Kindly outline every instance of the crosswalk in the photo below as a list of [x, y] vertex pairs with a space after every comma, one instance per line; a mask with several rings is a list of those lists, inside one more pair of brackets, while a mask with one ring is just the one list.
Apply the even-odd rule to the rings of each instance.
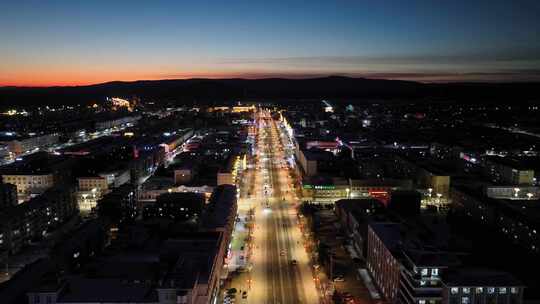
[[224, 299], [224, 300], [223, 304], [234, 304], [235, 302], [235, 297], [233, 297], [229, 295], [227, 295]]

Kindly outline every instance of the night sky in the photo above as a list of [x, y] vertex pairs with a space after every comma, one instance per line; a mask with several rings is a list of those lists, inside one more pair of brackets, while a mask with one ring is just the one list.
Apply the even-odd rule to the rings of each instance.
[[331, 75], [341, 75], [426, 81], [511, 81], [540, 80], [540, 0], [511, 1], [507, 0], [475, 1], [458, 0], [404, 1], [375, 0], [247, 1], [15, 1], [0, 1], [0, 85], [76, 85], [122, 80], [206, 77], [213, 78], [243, 77], [247, 78], [280, 77], [298, 78]]

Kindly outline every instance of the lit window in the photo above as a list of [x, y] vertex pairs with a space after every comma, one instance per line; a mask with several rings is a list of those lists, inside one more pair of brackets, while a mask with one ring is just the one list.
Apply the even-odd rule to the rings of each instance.
[[493, 294], [495, 292], [495, 288], [493, 287], [489, 287], [487, 290], [488, 294]]
[[506, 288], [502, 287], [504, 288], [499, 288], [499, 293], [502, 294], [506, 294], [507, 292], [507, 288]]
[[517, 294], [518, 292], [518, 288], [514, 287], [511, 288], [511, 293], [513, 294]]
[[470, 302], [470, 298], [468, 297], [462, 297], [462, 299], [461, 303], [464, 304], [469, 304]]
[[426, 268], [422, 269], [421, 274], [423, 276], [427, 276], [428, 274], [428, 270], [429, 269]]
[[466, 294], [470, 294], [470, 288], [466, 287], [462, 289], [463, 293]]
[[438, 269], [436, 268], [432, 269], [431, 272], [432, 276], [438, 276], [439, 274]]
[[452, 287], [451, 290], [451, 294], [458, 294], [459, 290], [457, 287]]
[[479, 294], [483, 293], [483, 288], [481, 287], [477, 287], [476, 289], [476, 293]]
[[424, 304], [427, 302], [423, 299], [421, 299], [417, 302], [420, 304]]

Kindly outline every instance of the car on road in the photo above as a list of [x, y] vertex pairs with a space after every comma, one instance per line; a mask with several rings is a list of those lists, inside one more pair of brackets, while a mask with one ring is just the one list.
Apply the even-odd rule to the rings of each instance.
[[333, 281], [336, 282], [344, 282], [345, 280], [343, 276], [341, 275], [336, 275], [338, 276], [334, 276]]

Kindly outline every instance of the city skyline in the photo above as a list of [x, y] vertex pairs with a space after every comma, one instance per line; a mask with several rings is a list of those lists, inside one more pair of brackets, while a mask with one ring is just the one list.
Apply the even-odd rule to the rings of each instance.
[[304, 78], [332, 75], [375, 78], [412, 80], [426, 82], [483, 81], [540, 81], [540, 23], [537, 18], [540, 5], [534, 1], [523, 1], [518, 4], [505, 1], [491, 1], [432, 3], [428, 1], [386, 2], [313, 1], [308, 4], [298, 1], [283, 3], [265, 3], [257, 1], [236, 1], [224, 3], [205, 1], [194, 3], [165, 1], [158, 3], [109, 3], [98, 1], [87, 3], [21, 1], [23, 2], [1, 4], [0, 33], [3, 43], [0, 53], [0, 86], [32, 86], [85, 85], [118, 80], [122, 81], [188, 78], [265, 78], [269, 77]]
[[540, 258], [540, 64], [540, 1], [536, 0], [407, 0], [347, 0], [113, 1], [22, 0], [0, 2], [0, 304], [71, 304], [75, 303], [166, 304], [531, 304], [540, 302], [540, 279], [531, 268]]

